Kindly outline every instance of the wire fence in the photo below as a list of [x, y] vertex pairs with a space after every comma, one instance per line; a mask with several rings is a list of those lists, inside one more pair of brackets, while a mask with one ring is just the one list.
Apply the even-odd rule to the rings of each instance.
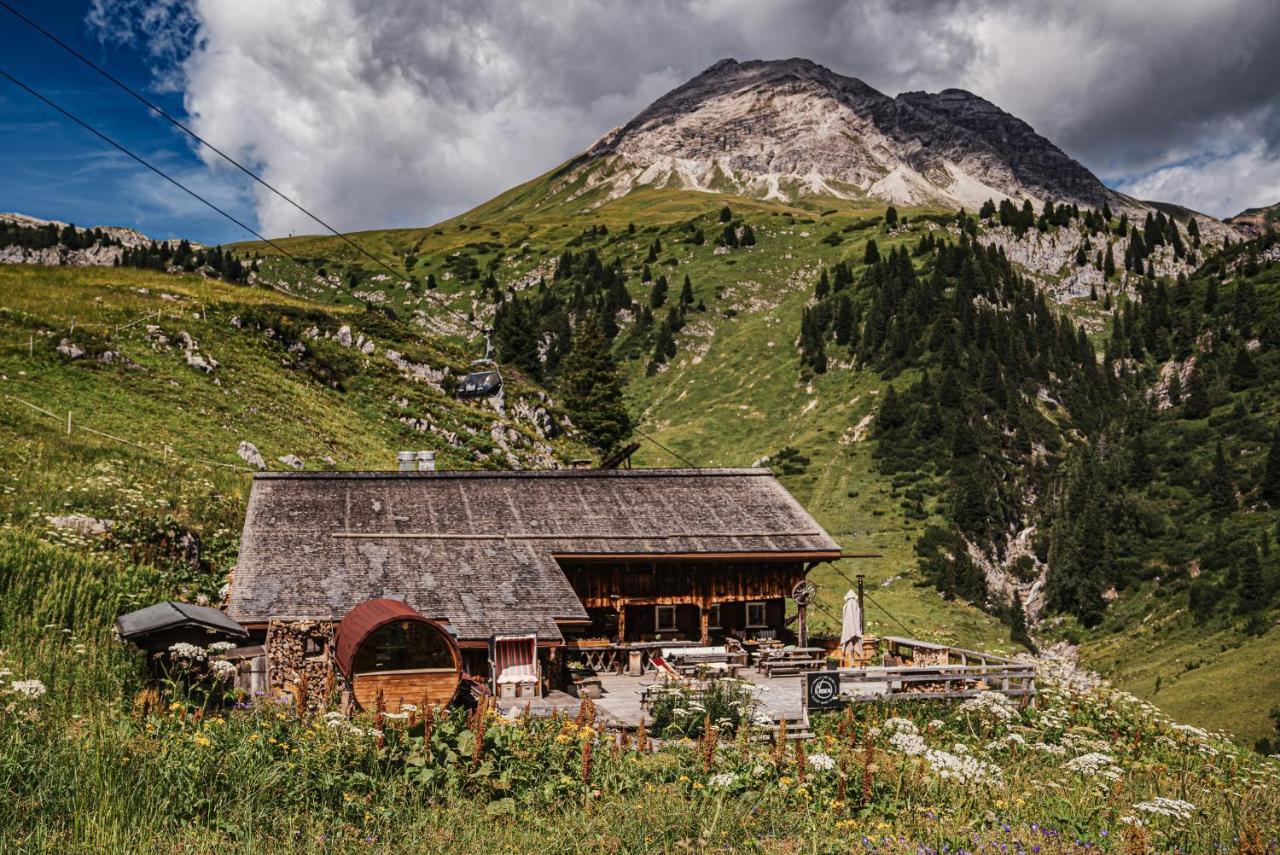
[[[76, 430], [101, 438], [123, 444], [162, 458], [167, 462], [170, 455], [177, 455], [184, 461], [212, 467], [227, 469], [243, 473], [251, 473], [255, 470], [247, 466], [232, 464], [201, 457], [166, 444], [155, 446], [137, 442], [82, 424], [75, 420], [73, 412], [69, 410], [65, 413], [65, 430], [67, 436], [72, 436]], [[60, 425], [64, 423], [63, 414], [51, 411], [31, 402], [10, 394], [5, 394], [4, 398], [57, 421]]]

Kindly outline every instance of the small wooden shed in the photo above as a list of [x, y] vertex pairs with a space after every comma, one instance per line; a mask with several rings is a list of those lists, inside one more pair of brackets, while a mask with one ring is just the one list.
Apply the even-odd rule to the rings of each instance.
[[402, 704], [450, 704], [462, 680], [462, 657], [454, 635], [442, 624], [424, 617], [403, 601], [376, 598], [356, 605], [336, 627], [336, 665], [349, 684], [352, 696], [361, 708], [372, 709], [380, 689], [389, 710], [397, 711]]

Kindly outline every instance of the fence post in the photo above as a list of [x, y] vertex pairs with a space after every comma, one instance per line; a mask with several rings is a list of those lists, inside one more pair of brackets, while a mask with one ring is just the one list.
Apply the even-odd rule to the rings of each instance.
[[67, 434], [69, 437], [72, 433], [72, 412], [68, 409], [67, 418]]

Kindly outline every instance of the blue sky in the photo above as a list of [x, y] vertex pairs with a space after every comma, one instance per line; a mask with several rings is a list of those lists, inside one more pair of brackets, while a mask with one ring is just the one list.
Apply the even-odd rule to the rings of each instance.
[[[156, 238], [184, 236], [210, 243], [252, 239], [246, 232], [124, 156], [6, 80], [0, 79], [0, 194], [0, 210], [88, 225], [128, 225]], [[255, 210], [242, 182], [221, 170], [212, 176], [194, 152], [185, 135], [151, 114], [143, 105], [4, 10], [0, 8], [0, 67], [185, 183], [190, 182], [248, 224], [256, 226]], [[105, 45], [89, 32], [85, 22], [90, 3], [78, 0], [38, 3], [9, 0], [13, 5], [176, 116], [184, 116], [181, 92], [157, 92], [146, 56], [133, 45]]]

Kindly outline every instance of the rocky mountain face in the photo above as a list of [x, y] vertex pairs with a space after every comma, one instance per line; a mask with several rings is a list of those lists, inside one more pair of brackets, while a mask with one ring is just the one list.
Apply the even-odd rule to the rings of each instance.
[[574, 198], [591, 194], [590, 204], [599, 204], [643, 186], [679, 187], [789, 201], [805, 195], [874, 199], [897, 204], [937, 204], [974, 209], [987, 199], [1069, 202], [1096, 208], [1107, 202], [1118, 209], [1136, 204], [1105, 187], [1099, 179], [1024, 122], [974, 94], [954, 88], [937, 93], [913, 92], [891, 97], [854, 78], [842, 76], [805, 59], [740, 62], [726, 58], [658, 100], [625, 125], [606, 134], [561, 174], [554, 190]]
[[1280, 203], [1265, 207], [1251, 208], [1223, 221], [1248, 238], [1255, 238], [1280, 227]]
[[[85, 238], [76, 246], [68, 246], [62, 236], [69, 225], [60, 221], [47, 220], [16, 213], [0, 213], [0, 226], [16, 227], [17, 231], [0, 230], [0, 263], [58, 266], [112, 266], [120, 260], [124, 249], [148, 246], [152, 240], [134, 229], [110, 226], [76, 230], [81, 236], [88, 232], [97, 234], [97, 239]], [[50, 236], [48, 241], [33, 238], [46, 231]], [[17, 240], [20, 234], [26, 239]]]

